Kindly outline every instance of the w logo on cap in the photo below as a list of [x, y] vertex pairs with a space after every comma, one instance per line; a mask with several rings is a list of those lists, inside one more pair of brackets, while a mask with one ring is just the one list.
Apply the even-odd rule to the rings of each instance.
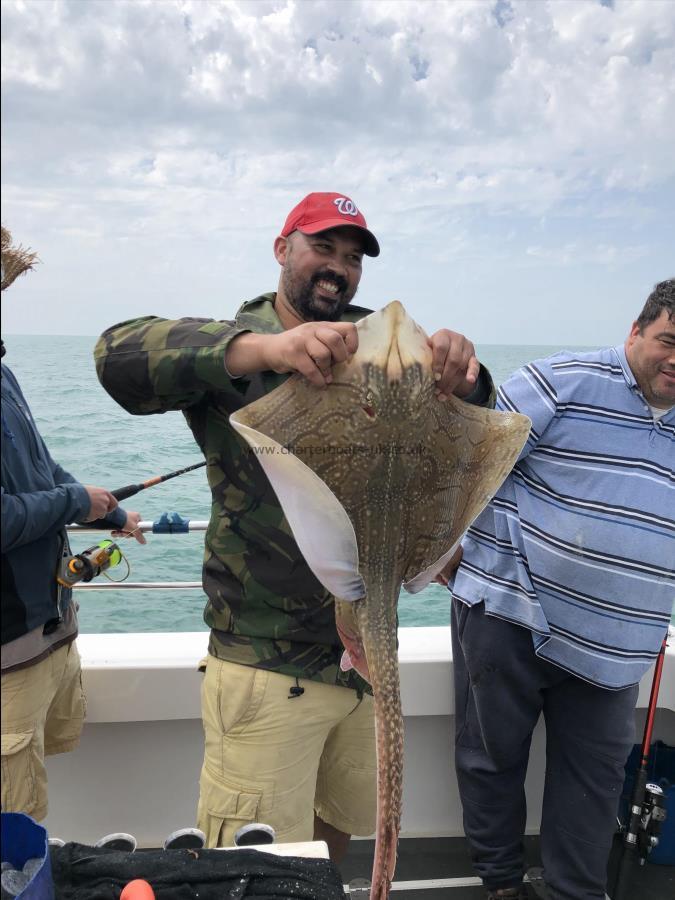
[[339, 212], [343, 215], [349, 215], [355, 217], [359, 215], [359, 210], [351, 199], [344, 197], [339, 197], [334, 199], [334, 203], [337, 207]]

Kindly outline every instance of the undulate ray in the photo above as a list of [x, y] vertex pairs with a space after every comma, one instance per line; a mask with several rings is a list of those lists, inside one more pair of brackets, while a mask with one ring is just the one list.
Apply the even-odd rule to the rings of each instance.
[[403, 733], [396, 640], [396, 607], [401, 584], [413, 594], [429, 584], [450, 558], [463, 534], [509, 473], [528, 435], [530, 422], [525, 416], [475, 407], [451, 397], [444, 404], [435, 399], [431, 352], [426, 335], [397, 301], [358, 322], [359, 348], [350, 361], [334, 366], [331, 386], [321, 391], [296, 374], [268, 395], [232, 415], [230, 421], [254, 449], [278, 497], [301, 552], [315, 575], [335, 597], [337, 629], [354, 665], [372, 684], [375, 704], [378, 781], [377, 830], [370, 900], [385, 900], [394, 872], [401, 811], [403, 756]]

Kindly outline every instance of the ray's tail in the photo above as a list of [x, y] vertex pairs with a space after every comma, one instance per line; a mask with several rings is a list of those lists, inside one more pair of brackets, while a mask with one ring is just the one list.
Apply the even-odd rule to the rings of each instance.
[[367, 624], [363, 623], [362, 634], [374, 696], [377, 760], [377, 817], [375, 851], [372, 871], [370, 900], [387, 900], [395, 868], [401, 814], [403, 771], [403, 723], [400, 694], [395, 614], [393, 623], [386, 620], [391, 617], [382, 609], [383, 615], [372, 616], [372, 606]]

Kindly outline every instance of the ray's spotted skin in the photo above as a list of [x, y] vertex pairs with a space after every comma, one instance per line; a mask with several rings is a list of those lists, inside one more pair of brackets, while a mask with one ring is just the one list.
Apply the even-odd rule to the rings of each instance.
[[471, 406], [451, 396], [444, 404], [436, 400], [432, 356], [426, 335], [397, 301], [358, 322], [359, 346], [352, 358], [332, 368], [333, 383], [322, 392], [297, 375], [266, 396], [232, 415], [230, 421], [251, 446], [272, 484], [305, 559], [323, 585], [336, 597], [336, 626], [346, 649], [343, 666], [353, 665], [372, 685], [375, 700], [378, 788], [377, 828], [370, 900], [386, 900], [394, 873], [401, 812], [403, 765], [403, 730], [397, 654], [397, 601], [401, 584], [413, 594], [431, 582], [454, 554], [461, 536], [506, 478], [530, 432], [528, 417]]

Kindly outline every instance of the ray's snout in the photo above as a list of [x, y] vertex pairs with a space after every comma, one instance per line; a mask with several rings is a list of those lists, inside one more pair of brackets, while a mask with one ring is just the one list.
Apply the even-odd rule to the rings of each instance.
[[372, 342], [374, 353], [390, 384], [400, 382], [406, 369], [418, 363], [424, 368], [431, 368], [431, 352], [425, 332], [408, 315], [400, 302], [394, 300], [378, 312], [367, 318], [367, 329], [362, 329], [360, 340], [361, 347]]

